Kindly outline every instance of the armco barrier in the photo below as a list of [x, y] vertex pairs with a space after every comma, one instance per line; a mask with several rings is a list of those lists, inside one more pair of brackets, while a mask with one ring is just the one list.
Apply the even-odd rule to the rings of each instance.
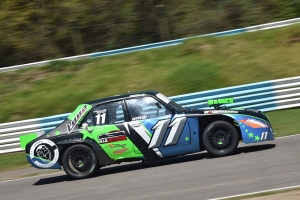
[[44, 66], [49, 64], [54, 61], [73, 61], [77, 60], [107, 56], [125, 53], [156, 48], [171, 46], [181, 44], [186, 40], [191, 38], [207, 36], [225, 36], [243, 33], [246, 32], [250, 32], [269, 29], [281, 27], [291, 25], [300, 22], [300, 18], [291, 19], [277, 22], [264, 24], [260, 25], [237, 29], [225, 31], [213, 33], [192, 37], [179, 39], [149, 44], [119, 49], [109, 51], [99, 52], [81, 55], [50, 60], [31, 63], [2, 68], [0, 68], [0, 73], [12, 71], [33, 67]]
[[[169, 97], [173, 100], [187, 107], [196, 109], [203, 108], [207, 108], [207, 100], [211, 99], [227, 97], [234, 97], [234, 103], [226, 106], [232, 108], [242, 107], [244, 108], [259, 109], [263, 111], [270, 111], [282, 109], [300, 107], [300, 76], [296, 77], [274, 80], [255, 83], [206, 91]], [[33, 133], [46, 132], [52, 129], [62, 122], [70, 114], [68, 113], [42, 118], [33, 119], [15, 122], [0, 124], [0, 154], [12, 152], [21, 151], [19, 141], [19, 136], [28, 133]]]

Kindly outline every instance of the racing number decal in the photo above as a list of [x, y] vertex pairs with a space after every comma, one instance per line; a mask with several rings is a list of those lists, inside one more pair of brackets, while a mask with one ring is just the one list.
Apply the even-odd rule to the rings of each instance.
[[170, 119], [165, 119], [167, 120], [162, 120], [157, 122], [157, 123], [150, 129], [154, 131], [150, 144], [148, 148], [155, 148], [160, 147], [161, 144], [167, 130], [168, 126], [170, 122]]
[[105, 123], [106, 116], [107, 110], [108, 109], [105, 109], [101, 110], [95, 110], [92, 112], [98, 114], [95, 116], [96, 120], [96, 125], [100, 125]]
[[262, 132], [261, 136], [261, 140], [266, 140], [267, 138], [268, 132]]
[[177, 144], [178, 141], [184, 127], [186, 120], [186, 118], [184, 117], [182, 118], [175, 118], [169, 126], [171, 129], [167, 139], [164, 145], [165, 146], [173, 145]]
[[101, 120], [101, 124], [104, 124], [105, 123], [106, 111], [105, 113], [99, 114], [95, 116], [96, 120], [96, 125], [99, 125], [100, 123], [100, 118]]
[[156, 148], [160, 147], [167, 132], [167, 129], [170, 128], [169, 134], [164, 145], [165, 146], [169, 146], [177, 144], [184, 127], [185, 123], [187, 119], [186, 117], [182, 117], [180, 118], [176, 118], [170, 123], [170, 119], [160, 120], [150, 129], [154, 131], [151, 141], [150, 138], [146, 133], [143, 127], [136, 127], [132, 126], [137, 132], [140, 136], [142, 136], [145, 141], [149, 144], [149, 148]]

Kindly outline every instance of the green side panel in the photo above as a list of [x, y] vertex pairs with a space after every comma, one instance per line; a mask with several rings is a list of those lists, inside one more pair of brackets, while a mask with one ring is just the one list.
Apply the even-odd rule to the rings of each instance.
[[208, 100], [207, 104], [210, 106], [216, 105], [229, 104], [234, 102], [233, 98], [222, 98], [224, 99], [220, 99]]
[[83, 110], [85, 110], [83, 114], [81, 116], [79, 120], [80, 121], [81, 121], [83, 117], [84, 117], [87, 112], [88, 114], [88, 112], [92, 107], [91, 105], [87, 104], [80, 104], [68, 117], [69, 120], [73, 120], [82, 109], [86, 106], [86, 109]]
[[136, 154], [134, 150], [134, 146], [132, 142], [128, 137], [127, 140], [113, 142], [111, 143], [100, 144], [100, 145], [103, 149], [109, 156], [111, 159], [115, 160], [127, 158], [139, 158], [143, 157], [142, 154]]
[[142, 155], [140, 151], [135, 153], [134, 149], [138, 149], [128, 137], [124, 140], [106, 143], [102, 143], [100, 144], [98, 137], [100, 135], [110, 133], [108, 132], [120, 131], [120, 130], [117, 126], [113, 125], [104, 125], [102, 126], [92, 126], [88, 127], [87, 126], [88, 130], [79, 131], [83, 134], [83, 140], [86, 138], [90, 138], [97, 142], [112, 160], [115, 160], [127, 158], [144, 158], [143, 153]]
[[20, 138], [20, 143], [21, 149], [25, 149], [26, 145], [30, 142], [38, 137], [36, 133], [30, 133], [32, 134], [21, 135]]

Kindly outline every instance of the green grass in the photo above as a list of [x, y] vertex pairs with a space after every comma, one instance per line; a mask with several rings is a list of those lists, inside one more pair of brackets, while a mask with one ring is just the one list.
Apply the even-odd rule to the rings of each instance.
[[277, 137], [285, 136], [295, 134], [300, 134], [300, 108], [294, 108], [296, 109], [291, 109], [281, 110], [270, 112], [267, 113], [271, 121], [272, 126], [276, 134], [276, 138]]
[[18, 152], [16, 153], [4, 154], [0, 155], [0, 173], [7, 171], [13, 170], [20, 169], [28, 167], [30, 167], [30, 164], [27, 162], [26, 157], [24, 152]]
[[182, 45], [124, 54], [75, 62], [56, 62], [49, 66], [35, 68], [0, 74], [0, 123], [70, 112], [80, 103], [107, 96], [136, 91], [153, 89], [161, 92], [169, 96], [231, 86], [300, 75], [300, 59], [299, 55], [300, 43], [300, 24], [294, 26], [224, 37], [206, 37], [188, 40]]

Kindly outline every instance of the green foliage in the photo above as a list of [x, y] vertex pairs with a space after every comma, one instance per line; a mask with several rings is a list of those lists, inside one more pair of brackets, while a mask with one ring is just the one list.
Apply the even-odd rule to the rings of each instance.
[[222, 1], [208, 0], [174, 1], [169, 0], [145, 1], [121, 0], [117, 1], [105, 0], [75, 0], [71, 1], [67, 0], [36, 1], [2, 0], [0, 4], [0, 19], [1, 23], [0, 42], [0, 67], [8, 66], [77, 55], [126, 47], [163, 41], [191, 36], [243, 27], [292, 18], [300, 16], [300, 5], [299, 0], [286, 1], [272, 0], [259, 1], [253, 0], [242, 0], [238, 1], [230, 0]]

